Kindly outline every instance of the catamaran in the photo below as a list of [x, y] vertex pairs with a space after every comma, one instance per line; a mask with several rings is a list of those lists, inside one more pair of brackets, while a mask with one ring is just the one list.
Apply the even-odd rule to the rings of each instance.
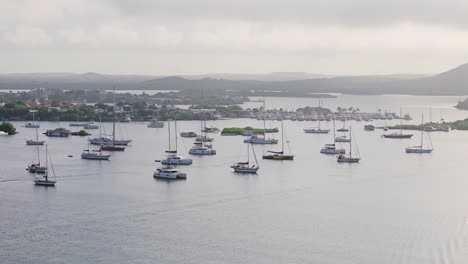
[[329, 154], [333, 155], [340, 154], [345, 154], [346, 152], [346, 150], [341, 148], [337, 148], [336, 143], [335, 121], [333, 119], [333, 143], [331, 144], [325, 144], [325, 145], [320, 151], [320, 153], [325, 154]]
[[[238, 162], [234, 163], [231, 167], [234, 171], [234, 172], [241, 173], [257, 173], [260, 167], [259, 167], [256, 155], [254, 148], [252, 144], [247, 144], [247, 161], [243, 162]], [[250, 145], [252, 150], [254, 157], [255, 164], [251, 165], [250, 164]]]
[[360, 159], [359, 157], [353, 157], [352, 143], [351, 140], [352, 137], [351, 132], [351, 126], [349, 129], [349, 140], [350, 138], [349, 145], [349, 154], [340, 154], [337, 158], [337, 162], [344, 163], [357, 163], [361, 160]]
[[208, 145], [202, 142], [195, 142], [193, 146], [190, 148], [189, 153], [189, 154], [196, 155], [214, 155], [216, 154], [216, 150], [212, 149], [212, 145]]
[[[429, 133], [425, 133], [424, 124], [424, 117], [422, 114], [421, 132], [420, 145], [416, 146], [412, 146], [405, 148], [406, 153], [420, 153], [418, 154], [431, 153], [433, 150], [433, 148], [431, 139], [429, 135]], [[424, 146], [424, 134], [426, 134], [428, 138], [428, 145], [429, 145], [426, 149]]]
[[[281, 132], [282, 136], [281, 141], [282, 148], [281, 151], [267, 151], [272, 154], [263, 155], [262, 159], [279, 160], [292, 160], [294, 159], [294, 155], [291, 154], [287, 155], [285, 154], [284, 141], [284, 130], [283, 121], [281, 121], [281, 127], [282, 131]], [[289, 142], [287, 142], [288, 144], [289, 147]]]
[[[35, 185], [42, 186], [48, 186], [52, 187], [55, 186], [56, 182], [56, 180], [52, 180], [49, 178], [48, 165], [48, 149], [46, 144], [46, 164], [44, 173], [40, 175], [37, 175], [34, 181]], [[55, 173], [53, 167], [52, 160], [51, 162], [51, 166], [54, 178], [55, 178]]]
[[102, 152], [99, 148], [99, 150], [90, 150], [89, 148], [85, 150], [84, 150], [81, 156], [82, 159], [95, 160], [109, 160], [111, 156], [110, 154], [102, 154]]
[[156, 178], [170, 179], [174, 180], [179, 179], [185, 179], [187, 178], [187, 174], [181, 172], [173, 166], [168, 165], [160, 168], [159, 168], [153, 173], [153, 177]]
[[167, 155], [165, 159], [161, 160], [161, 164], [166, 165], [191, 165], [192, 163], [192, 159], [185, 158], [179, 155], [178, 156], [178, 151], [177, 130], [177, 122], [178, 121], [174, 120], [174, 125], [175, 145], [175, 150], [172, 150], [171, 145], [171, 138], [170, 121], [168, 121], [168, 143], [169, 147], [167, 151], [166, 150]]

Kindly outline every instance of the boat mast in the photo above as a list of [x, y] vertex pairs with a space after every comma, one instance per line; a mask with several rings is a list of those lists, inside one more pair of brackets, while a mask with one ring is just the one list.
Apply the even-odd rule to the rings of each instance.
[[113, 130], [112, 134], [113, 140], [113, 147], [115, 147], [115, 118], [116, 114], [115, 107], [116, 109], [115, 96], [115, 88], [113, 91]]
[[265, 110], [266, 106], [265, 99], [265, 94], [264, 89], [262, 94], [263, 96], [263, 123], [264, 131], [263, 136], [265, 140], [266, 138], [266, 116], [265, 112], [266, 114], [266, 108]]
[[170, 120], [166, 121], [168, 122], [168, 140], [169, 138], [168, 143], [168, 150], [171, 151], [171, 133], [170, 124]]
[[281, 118], [281, 128], [282, 132], [281, 130], [282, 138], [281, 137], [282, 144], [282, 154], [284, 154], [284, 130], [283, 121]]
[[333, 115], [333, 140], [334, 144], [333, 142], [334, 145], [336, 140], [336, 135], [335, 122], [335, 118]]
[[421, 123], [422, 121], [421, 126], [421, 144], [420, 142], [421, 149], [423, 148], [423, 144], [424, 132], [424, 117], [422, 112], [422, 117], [421, 121], [422, 119]]
[[403, 134], [402, 129], [402, 109], [400, 106], [400, 134], [402, 135]]
[[352, 158], [352, 136], [351, 131], [351, 127], [350, 125], [349, 131], [349, 135], [350, 139], [349, 137], [350, 151], [350, 158]]
[[249, 144], [247, 144], [247, 159], [248, 157], [247, 161], [248, 165], [250, 162], [250, 155], [249, 151], [250, 153], [249, 148]]
[[175, 150], [177, 154], [178, 148], [177, 133], [177, 124], [176, 113], [174, 116], [174, 125], [175, 141]]
[[249, 143], [251, 146], [254, 157], [255, 163], [258, 168], [258, 162], [255, 151], [254, 146], [252, 143]]
[[46, 163], [45, 167], [46, 167], [44, 178], [45, 178], [47, 182], [48, 178], [48, 146], [46, 143]]

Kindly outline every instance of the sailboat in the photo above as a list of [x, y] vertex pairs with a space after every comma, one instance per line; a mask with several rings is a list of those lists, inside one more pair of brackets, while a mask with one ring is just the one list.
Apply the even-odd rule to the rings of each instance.
[[321, 121], [319, 118], [318, 123], [318, 128], [312, 128], [304, 129], [302, 130], [306, 133], [317, 134], [328, 134], [330, 130], [328, 129], [321, 129]]
[[201, 119], [200, 117], [201, 125], [200, 129], [201, 135], [197, 137], [196, 137], [195, 141], [198, 142], [212, 142], [214, 139], [207, 136], [207, 131], [206, 120], [204, 120], [204, 115], [202, 111], [201, 113]]
[[351, 134], [351, 126], [349, 129], [349, 139], [350, 137], [349, 146], [349, 154], [340, 154], [337, 158], [337, 162], [344, 163], [357, 163], [361, 160], [360, 159], [359, 157], [353, 157], [352, 153], [353, 153], [352, 149]]
[[281, 151], [267, 151], [272, 154], [263, 155], [263, 159], [278, 160], [293, 160], [295, 156], [290, 154], [288, 155], [285, 154], [284, 143], [284, 130], [283, 121], [281, 121], [281, 125], [282, 133], [281, 143], [282, 147]]
[[82, 160], [83, 159], [94, 160], [109, 160], [111, 156], [110, 154], [103, 154], [101, 148], [97, 150], [91, 150], [89, 144], [90, 144], [88, 139], [88, 148], [83, 151], [81, 155]]
[[263, 93], [263, 110], [262, 108], [263, 116], [262, 115], [263, 123], [263, 136], [261, 137], [257, 135], [253, 135], [249, 138], [244, 140], [243, 142], [245, 143], [258, 144], [277, 144], [279, 140], [271, 138], [267, 138], [266, 122], [265, 107], [266, 109], [265, 97]]
[[164, 122], [156, 120], [152, 120], [151, 122], [147, 124], [147, 127], [150, 128], [163, 128], [164, 126]]
[[31, 173], [46, 173], [47, 169], [47, 167], [45, 166], [41, 166], [40, 159], [40, 154], [39, 145], [36, 145], [37, 151], [37, 163], [32, 162], [32, 163], [27, 166], [27, 170]]
[[344, 154], [346, 153], [345, 149], [337, 148], [336, 143], [335, 120], [333, 120], [333, 143], [331, 144], [325, 144], [325, 145], [320, 151], [320, 153], [325, 154], [330, 154], [334, 155], [339, 154]]
[[192, 163], [192, 159], [185, 158], [177, 154], [178, 152], [177, 130], [177, 122], [178, 121], [174, 120], [174, 125], [175, 145], [175, 150], [172, 150], [171, 145], [171, 136], [170, 123], [168, 120], [168, 133], [169, 141], [168, 139], [169, 144], [169, 148], [166, 152], [167, 154], [166, 158], [160, 161], [162, 165], [191, 165]]
[[[234, 171], [234, 172], [241, 173], [257, 173], [260, 167], [259, 167], [256, 155], [254, 148], [252, 144], [247, 144], [247, 161], [245, 162], [238, 162], [234, 163], [231, 167]], [[254, 157], [255, 164], [251, 165], [250, 164], [250, 145], [252, 150]]]
[[76, 123], [70, 123], [69, 126], [78, 127], [87, 125], [89, 123], [80, 123], [79, 120], [79, 108], [77, 104], [76, 107], [76, 119], [77, 119]]
[[[48, 163], [48, 148], [46, 144], [46, 164], [44, 173], [41, 175], [36, 176], [34, 183], [39, 186], [48, 186], [52, 187], [55, 186], [56, 182], [56, 180], [52, 180], [49, 178]], [[51, 162], [51, 166], [54, 178], [55, 178], [55, 173], [53, 167], [52, 160]]]
[[33, 109], [29, 111], [33, 113], [33, 119], [35, 131], [35, 140], [27, 140], [26, 143], [28, 145], [36, 145], [36, 146], [40, 145], [44, 145], [45, 141], [39, 141], [38, 136], [38, 128], [40, 127], [36, 122], [35, 117], [35, 113], [38, 111]]
[[400, 133], [396, 132], [391, 133], [387, 134], [383, 134], [384, 138], [397, 139], [407, 139], [412, 137], [414, 135], [412, 134], [403, 134], [403, 130], [402, 119], [401, 108], [400, 110]]
[[113, 114], [113, 128], [112, 139], [100, 135], [100, 137], [89, 139], [89, 143], [93, 144], [94, 145], [99, 145], [101, 146], [101, 150], [110, 151], [122, 151], [126, 148], [122, 147], [115, 147], [118, 146], [126, 146], [132, 142], [132, 140], [124, 140], [126, 139], [116, 140], [115, 137], [115, 124], [116, 120], [115, 115], [115, 110], [116, 106], [115, 101], [115, 91], [114, 93]]
[[[189, 154], [196, 155], [215, 155], [217, 151], [213, 149], [211, 144], [206, 144], [206, 142], [209, 142], [213, 140], [209, 138], [208, 138], [205, 131], [204, 136], [198, 137], [196, 138], [196, 142], [194, 142], [194, 145], [190, 148], [189, 153]], [[203, 129], [203, 121], [202, 122], [202, 131]], [[202, 118], [201, 116], [201, 120], [203, 120], [203, 116]]]
[[38, 111], [34, 109], [35, 101], [35, 99], [32, 103], [32, 109], [30, 111], [33, 115], [33, 123], [27, 123], [25, 124], [25, 128], [40, 128], [40, 124], [37, 123], [35, 119], [35, 113]]
[[348, 132], [349, 130], [345, 127], [346, 123], [346, 118], [344, 118], [343, 121], [343, 127], [339, 129], [336, 130], [339, 132]]
[[424, 148], [424, 136], [425, 132], [424, 125], [424, 117], [422, 113], [421, 133], [420, 144], [421, 145], [416, 146], [412, 146], [405, 148], [406, 153], [420, 153], [418, 154], [430, 153], [434, 150], [433, 149], [432, 143], [430, 137], [428, 133], [426, 133], [428, 137], [429, 146], [428, 148]]

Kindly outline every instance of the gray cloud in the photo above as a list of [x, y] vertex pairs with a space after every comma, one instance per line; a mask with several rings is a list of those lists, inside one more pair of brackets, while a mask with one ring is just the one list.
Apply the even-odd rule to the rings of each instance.
[[[336, 74], [341, 73], [353, 74], [403, 72], [435, 72], [465, 62], [468, 52], [468, 19], [464, 18], [468, 10], [468, 2], [452, 0], [413, 0], [409, 1], [347, 0], [291, 0], [287, 1], [247, 0], [230, 1], [212, 0], [131, 0], [20, 0], [14, 1], [0, 0], [0, 48], [7, 52], [0, 64], [0, 72], [25, 71], [88, 71], [150, 73], [180, 73], [224, 71], [235, 72], [310, 71]], [[116, 66], [118, 60], [131, 62], [124, 67]], [[24, 54], [28, 54], [28, 58], [38, 60], [35, 64], [27, 63]], [[434, 61], [417, 67], [418, 61]], [[42, 64], [38, 70], [36, 64]]]

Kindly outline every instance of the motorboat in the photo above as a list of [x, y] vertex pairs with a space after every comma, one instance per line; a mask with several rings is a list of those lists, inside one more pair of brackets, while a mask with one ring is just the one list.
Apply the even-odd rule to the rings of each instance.
[[157, 170], [153, 173], [153, 177], [155, 178], [172, 179], [174, 180], [179, 179], [186, 179], [188, 174], [180, 172], [179, 170], [172, 166], [163, 166], [165, 167], [157, 168]]

